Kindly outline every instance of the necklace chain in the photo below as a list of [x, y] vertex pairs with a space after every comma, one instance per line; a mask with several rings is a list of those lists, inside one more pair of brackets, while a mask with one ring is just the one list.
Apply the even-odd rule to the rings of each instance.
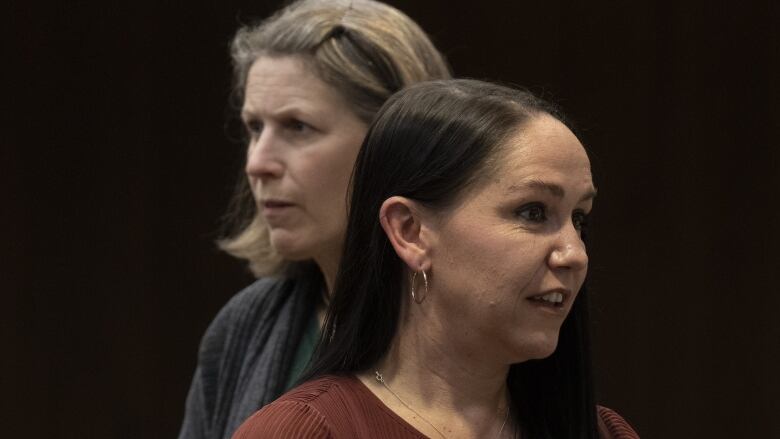
[[[382, 374], [377, 370], [375, 370], [375, 379], [380, 383], [400, 402], [408, 409], [414, 413], [422, 420], [432, 427], [441, 437], [446, 439], [446, 437], [434, 424], [429, 421], [418, 412], [414, 409], [408, 404], [397, 394], [390, 388], [384, 379]], [[501, 435], [508, 419], [509, 413], [509, 407], [507, 407], [504, 419], [496, 437], [498, 439]]]

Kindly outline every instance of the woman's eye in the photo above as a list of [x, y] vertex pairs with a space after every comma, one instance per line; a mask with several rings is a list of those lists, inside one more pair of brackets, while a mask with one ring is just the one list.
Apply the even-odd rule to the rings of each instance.
[[248, 133], [251, 135], [255, 136], [261, 133], [263, 129], [263, 124], [261, 121], [257, 120], [250, 120], [245, 122], [245, 126]]
[[310, 129], [309, 125], [299, 120], [292, 120], [287, 123], [287, 128], [292, 131], [294, 132], [301, 133], [305, 132]]
[[533, 204], [522, 207], [517, 210], [516, 215], [526, 220], [537, 223], [541, 223], [547, 219], [546, 213], [545, 206], [540, 204]]
[[588, 215], [582, 211], [578, 211], [573, 214], [572, 218], [572, 222], [576, 230], [581, 230], [587, 226], [588, 222]]

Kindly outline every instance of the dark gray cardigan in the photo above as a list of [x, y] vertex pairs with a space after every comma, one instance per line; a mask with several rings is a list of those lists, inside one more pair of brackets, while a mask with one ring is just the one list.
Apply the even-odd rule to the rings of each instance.
[[229, 439], [242, 422], [261, 407], [277, 398], [283, 391], [297, 346], [315, 305], [313, 298], [322, 287], [318, 280], [284, 279], [261, 279], [241, 291], [226, 304], [208, 328], [200, 343], [198, 363], [187, 398], [184, 418], [178, 439]]

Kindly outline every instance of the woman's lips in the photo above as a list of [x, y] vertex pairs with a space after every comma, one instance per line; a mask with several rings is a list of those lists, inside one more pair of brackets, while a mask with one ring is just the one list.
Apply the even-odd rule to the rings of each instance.
[[571, 295], [571, 291], [564, 289], [555, 289], [526, 298], [532, 303], [538, 307], [552, 311], [556, 314], [566, 312], [569, 299]]
[[263, 201], [260, 203], [262, 215], [270, 222], [281, 220], [288, 211], [295, 206], [295, 204], [284, 200], [268, 199]]
[[284, 208], [288, 207], [292, 207], [294, 204], [286, 201], [278, 200], [264, 200], [262, 203], [263, 208], [266, 209]]

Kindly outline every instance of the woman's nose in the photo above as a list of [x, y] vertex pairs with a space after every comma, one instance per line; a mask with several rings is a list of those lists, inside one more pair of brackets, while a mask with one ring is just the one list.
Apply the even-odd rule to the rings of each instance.
[[549, 263], [552, 269], [567, 269], [577, 271], [587, 269], [588, 263], [588, 257], [584, 242], [582, 240], [579, 232], [572, 224], [559, 233], [556, 240], [555, 245], [549, 257]]
[[284, 163], [279, 150], [280, 146], [270, 130], [266, 130], [258, 137], [250, 142], [247, 152], [247, 157], [245, 171], [248, 176], [257, 178], [263, 180], [281, 177], [284, 172]]

